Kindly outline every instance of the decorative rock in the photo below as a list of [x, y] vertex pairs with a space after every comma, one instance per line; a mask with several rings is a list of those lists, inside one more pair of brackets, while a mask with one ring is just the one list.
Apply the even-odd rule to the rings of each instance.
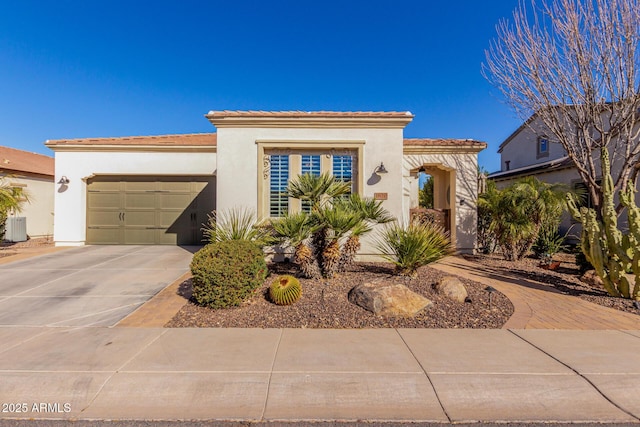
[[465, 287], [461, 281], [455, 276], [446, 276], [440, 280], [433, 286], [436, 291], [437, 292], [455, 301], [462, 303], [467, 299], [468, 295], [467, 291]]
[[591, 286], [601, 288], [604, 286], [602, 281], [598, 275], [597, 275], [595, 270], [589, 270], [583, 274], [580, 279], [583, 282]]
[[366, 283], [352, 288], [348, 295], [349, 301], [377, 315], [389, 316], [413, 317], [418, 313], [426, 308], [431, 307], [433, 304], [430, 300], [412, 291], [404, 285], [400, 284]]

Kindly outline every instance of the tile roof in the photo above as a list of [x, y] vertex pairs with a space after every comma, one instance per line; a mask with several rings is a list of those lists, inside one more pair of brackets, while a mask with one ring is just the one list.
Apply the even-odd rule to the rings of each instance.
[[404, 146], [412, 146], [435, 147], [472, 147], [485, 148], [488, 146], [485, 142], [468, 139], [439, 139], [417, 138], [406, 138], [402, 141]]
[[0, 146], [0, 172], [6, 172], [10, 174], [30, 173], [49, 176], [54, 176], [54, 158], [44, 155], [2, 146]]
[[67, 139], [55, 140], [49, 140], [44, 143], [48, 146], [94, 145], [98, 146], [113, 145], [126, 145], [149, 146], [167, 145], [180, 146], [216, 146], [217, 140], [217, 133], [202, 133], [200, 134], [186, 134], [166, 135], [144, 136], [133, 136], [123, 137], [101, 138]]
[[415, 117], [409, 111], [403, 112], [392, 111], [388, 112], [357, 111], [349, 112], [323, 111], [257, 111], [253, 110], [245, 111], [236, 111], [225, 110], [221, 111], [210, 111], [207, 116], [212, 116], [216, 118], [239, 118], [243, 117], [288, 118], [370, 118], [398, 118]]

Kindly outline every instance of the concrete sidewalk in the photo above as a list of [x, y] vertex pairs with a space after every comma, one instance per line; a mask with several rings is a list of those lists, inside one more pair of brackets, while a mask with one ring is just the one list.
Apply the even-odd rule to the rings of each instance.
[[4, 406], [1, 418], [184, 420], [307, 421], [341, 421], [508, 422], [640, 422], [640, 406], [636, 403], [640, 387], [640, 331], [366, 329], [362, 330], [94, 328], [0, 327], [0, 401]]

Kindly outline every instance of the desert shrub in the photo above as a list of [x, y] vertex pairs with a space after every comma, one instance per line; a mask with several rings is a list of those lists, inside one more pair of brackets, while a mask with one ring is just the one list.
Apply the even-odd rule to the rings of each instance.
[[562, 235], [554, 228], [549, 227], [541, 230], [532, 248], [532, 250], [537, 258], [541, 259], [551, 257], [565, 248], [564, 242], [566, 237]]
[[261, 247], [268, 246], [276, 241], [271, 237], [269, 227], [259, 222], [254, 213], [250, 210], [239, 208], [234, 208], [227, 211], [220, 212], [214, 211], [208, 218], [207, 223], [203, 224], [202, 230], [206, 240], [210, 243], [233, 240], [241, 240], [250, 241]]
[[266, 277], [267, 269], [263, 251], [256, 244], [249, 241], [237, 240], [231, 240], [209, 244], [194, 254], [190, 267], [193, 278], [193, 300], [199, 305], [212, 308], [224, 308], [239, 305], [250, 296], [263, 282]]
[[452, 252], [451, 242], [443, 227], [431, 222], [412, 221], [408, 226], [403, 226], [396, 223], [386, 227], [381, 236], [376, 243], [377, 248], [385, 259], [395, 264], [397, 273], [406, 276], [414, 276], [418, 268], [435, 261]]

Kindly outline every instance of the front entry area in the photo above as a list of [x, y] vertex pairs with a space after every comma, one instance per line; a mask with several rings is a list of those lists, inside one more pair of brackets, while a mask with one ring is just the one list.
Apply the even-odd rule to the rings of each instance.
[[202, 225], [207, 222], [207, 217], [215, 208], [216, 190], [215, 176], [105, 176], [94, 176], [87, 180], [87, 223], [86, 244], [176, 245], [202, 245]]

